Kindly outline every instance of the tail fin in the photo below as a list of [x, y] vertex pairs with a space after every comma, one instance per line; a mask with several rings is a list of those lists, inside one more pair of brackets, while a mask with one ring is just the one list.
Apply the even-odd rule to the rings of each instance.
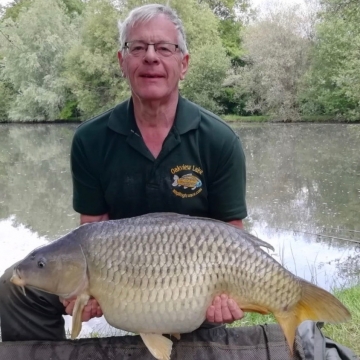
[[296, 329], [302, 322], [306, 320], [321, 321], [335, 323], [347, 321], [351, 318], [350, 312], [346, 308], [341, 302], [328, 292], [306, 281], [301, 279], [302, 293], [302, 297], [295, 307], [288, 311], [274, 313], [274, 315], [281, 327], [291, 350], [292, 351], [295, 338]]
[[178, 186], [178, 184], [179, 176], [175, 175], [174, 176], [173, 178], [174, 182], [173, 181], [172, 186]]

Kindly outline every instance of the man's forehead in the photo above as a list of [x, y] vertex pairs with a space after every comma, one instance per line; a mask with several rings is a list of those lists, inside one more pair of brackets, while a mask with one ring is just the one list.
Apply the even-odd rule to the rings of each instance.
[[177, 31], [175, 26], [168, 18], [161, 14], [151, 19], [146, 21], [136, 22], [129, 32], [129, 40], [141, 40], [145, 41], [150, 42], [162, 41], [167, 40], [172, 42], [177, 41]]

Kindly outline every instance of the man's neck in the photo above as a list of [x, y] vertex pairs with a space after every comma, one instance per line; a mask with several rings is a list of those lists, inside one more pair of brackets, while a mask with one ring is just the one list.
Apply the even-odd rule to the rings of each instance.
[[174, 122], [175, 118], [176, 110], [178, 102], [178, 93], [177, 93], [170, 96], [169, 98], [162, 101], [143, 101], [137, 97], [133, 95], [134, 111], [135, 118], [138, 126], [140, 130], [152, 128], [153, 129], [166, 129], [170, 130]]

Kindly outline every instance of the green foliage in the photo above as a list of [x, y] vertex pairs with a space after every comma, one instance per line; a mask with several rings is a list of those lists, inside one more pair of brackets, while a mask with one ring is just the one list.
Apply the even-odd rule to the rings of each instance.
[[301, 80], [308, 67], [308, 61], [310, 42], [303, 34], [301, 30], [302, 19], [298, 14], [297, 7], [289, 7], [270, 14], [247, 28], [244, 38], [244, 46], [247, 51], [247, 65], [239, 71], [237, 83], [239, 92], [248, 94], [247, 110], [253, 113], [259, 112], [283, 121], [298, 120], [300, 116], [298, 98]]
[[79, 29], [80, 36], [66, 55], [66, 68], [65, 75], [69, 86], [73, 94], [75, 94], [78, 102], [78, 107], [81, 111], [84, 118], [98, 114], [114, 106], [129, 95], [129, 91], [125, 80], [121, 77], [117, 57], [118, 42], [117, 21], [119, 14], [110, 1], [100, 0], [90, 0], [85, 8]]
[[77, 101], [73, 100], [70, 100], [66, 102], [64, 107], [62, 109], [59, 116], [60, 119], [72, 119], [77, 117], [78, 113], [77, 108], [78, 104]]
[[81, 14], [85, 7], [85, 3], [83, 1], [79, 0], [62, 0], [66, 8], [68, 13], [71, 14], [75, 13], [76, 14]]
[[247, 99], [246, 95], [239, 94], [234, 87], [223, 86], [220, 91], [220, 93], [216, 99], [219, 105], [222, 107], [225, 114], [244, 115], [249, 115], [249, 113], [245, 110], [246, 106]]
[[191, 66], [182, 87], [181, 92], [184, 96], [207, 109], [216, 113], [221, 113], [223, 110], [216, 100], [220, 95], [222, 90], [222, 84], [229, 68], [230, 63], [220, 42], [216, 43], [206, 44], [196, 49], [192, 54]]
[[360, 34], [358, 29], [358, 25], [360, 21], [360, 9], [351, 2], [347, 5], [343, 2], [332, 0], [324, 1], [327, 10], [322, 14], [322, 20], [319, 24], [317, 30], [317, 34], [312, 55], [311, 67], [304, 79], [302, 98], [304, 112], [309, 114], [316, 113], [334, 114], [341, 119], [360, 120], [360, 59], [358, 54], [360, 45]]
[[0, 121], [9, 119], [8, 118], [8, 110], [10, 107], [11, 102], [12, 102], [15, 95], [13, 90], [10, 84], [8, 84], [1, 80], [0, 85]]
[[10, 18], [14, 21], [16, 21], [21, 11], [28, 9], [33, 1], [34, 0], [14, 0], [14, 1], [7, 6], [6, 6], [4, 14], [2, 20], [4, 20]]
[[65, 52], [72, 43], [74, 36], [73, 28], [67, 15], [63, 3], [59, 0], [33, 0], [28, 8], [21, 8], [15, 23], [10, 17], [2, 22], [2, 32], [7, 40], [0, 43], [0, 56], [2, 56], [2, 64], [1, 75], [5, 82], [10, 83], [16, 95], [8, 110], [9, 118], [13, 120], [40, 120], [57, 118], [65, 100], [66, 86], [65, 82], [61, 75]]
[[[13, 2], [6, 6], [3, 18], [3, 20], [10, 18], [14, 21], [17, 20], [21, 11], [25, 11], [30, 8], [34, 0], [14, 0]], [[80, 14], [86, 4], [80, 0], [60, 0], [65, 6], [65, 8], [69, 14], [75, 13]]]
[[223, 46], [226, 50], [227, 55], [230, 57], [232, 65], [234, 66], [245, 65], [242, 59], [243, 53], [240, 35], [240, 33], [242, 26], [240, 22], [229, 19], [219, 21], [219, 32]]
[[269, 121], [269, 117], [267, 116], [241, 116], [233, 114], [222, 115], [223, 120], [230, 123], [239, 122], [243, 123], [247, 122], [260, 123], [268, 122]]
[[207, 4], [216, 16], [223, 20], [236, 18], [240, 12], [243, 14], [248, 12], [250, 8], [250, 0], [197, 0], [201, 4]]
[[250, 3], [248, 0], [198, 0], [200, 4], [207, 4], [209, 7], [219, 20], [218, 25], [218, 32], [222, 42], [222, 44], [231, 60], [232, 65], [235, 66], [244, 65], [241, 57], [243, 54], [241, 43], [240, 33], [242, 28], [242, 23], [239, 18], [240, 15], [245, 20], [249, 17]]
[[[360, 120], [360, 59], [357, 52], [360, 47], [360, 34], [358, 30], [360, 19], [360, 9], [356, 0], [322, 0], [322, 11], [320, 21], [313, 15], [312, 22], [318, 22], [315, 34], [306, 28], [310, 18], [303, 15], [299, 8], [285, 8], [273, 10], [243, 30], [250, 11], [249, 0], [171, 0], [161, 0], [177, 11], [184, 23], [190, 55], [190, 70], [181, 86], [182, 93], [190, 99], [214, 111], [240, 115], [265, 114], [282, 121], [299, 120], [304, 116], [325, 115], [329, 117], [351, 120]], [[133, 7], [154, 2], [149, 0], [14, 0], [6, 9], [0, 21], [0, 75], [1, 83], [0, 115], [16, 119], [37, 119], [72, 118], [80, 111], [83, 117], [92, 116], [110, 108], [130, 94], [127, 84], [121, 76], [116, 57], [118, 46], [117, 20], [125, 17]]]

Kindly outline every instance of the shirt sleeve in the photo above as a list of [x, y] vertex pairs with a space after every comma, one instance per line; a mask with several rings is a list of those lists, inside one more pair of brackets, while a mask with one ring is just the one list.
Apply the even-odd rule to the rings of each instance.
[[212, 180], [209, 187], [209, 193], [208, 198], [211, 217], [224, 221], [229, 221], [239, 219], [243, 219], [247, 216], [246, 197], [245, 199], [246, 189], [246, 168], [245, 155], [239, 138], [236, 136], [234, 140], [227, 146], [222, 151]]
[[76, 132], [72, 142], [71, 151], [71, 171], [73, 186], [73, 207], [76, 212], [85, 215], [101, 215], [108, 212], [108, 208], [107, 206], [99, 177], [94, 170], [94, 164], [91, 166], [84, 146]]

